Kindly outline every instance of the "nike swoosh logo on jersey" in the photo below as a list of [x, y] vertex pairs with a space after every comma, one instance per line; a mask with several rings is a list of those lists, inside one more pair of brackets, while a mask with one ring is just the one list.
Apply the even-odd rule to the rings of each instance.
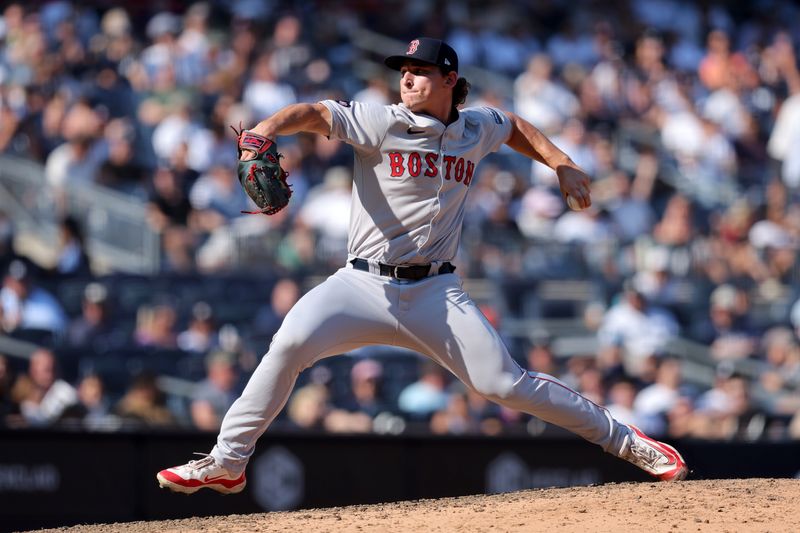
[[425, 133], [425, 130], [423, 129], [414, 129], [413, 127], [409, 127], [407, 130], [407, 134], [412, 135]]

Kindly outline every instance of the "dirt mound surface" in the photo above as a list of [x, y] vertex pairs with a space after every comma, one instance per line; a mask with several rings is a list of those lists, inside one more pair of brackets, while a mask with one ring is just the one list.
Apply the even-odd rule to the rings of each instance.
[[693, 480], [680, 483], [626, 483], [584, 487], [529, 490], [499, 495], [465, 497], [272, 513], [86, 526], [45, 530], [50, 532], [91, 533], [195, 532], [212, 533], [276, 532], [285, 531], [310, 533], [323, 532], [513, 532], [554, 531], [579, 533], [633, 531], [649, 533], [666, 531], [673, 532], [793, 532], [800, 531], [800, 480], [786, 479]]

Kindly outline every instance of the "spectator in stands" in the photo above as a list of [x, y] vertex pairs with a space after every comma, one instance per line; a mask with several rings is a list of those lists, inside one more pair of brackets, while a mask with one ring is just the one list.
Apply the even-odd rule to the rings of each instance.
[[749, 310], [749, 299], [743, 290], [728, 284], [722, 284], [712, 292], [710, 299], [710, 331], [714, 332], [706, 339], [710, 344], [712, 357], [718, 360], [746, 358], [756, 353], [756, 330], [750, 323]]
[[[231, 99], [221, 96], [217, 101], [215, 111], [210, 120], [211, 123], [208, 128], [200, 128], [191, 134], [187, 141], [188, 159], [191, 163], [193, 169], [199, 173], [204, 173], [212, 166], [218, 164], [226, 165], [231, 160], [236, 160], [237, 156], [236, 139], [231, 137], [232, 131], [230, 127], [221, 121], [228, 120], [228, 116], [217, 117], [223, 111], [217, 111], [216, 107], [223, 108]], [[229, 103], [229, 107], [234, 104]]]
[[65, 216], [59, 222], [59, 241], [55, 268], [53, 272], [55, 276], [72, 277], [87, 277], [92, 275], [90, 260], [86, 248], [83, 230], [79, 221], [74, 216]]
[[706, 53], [699, 66], [699, 80], [709, 89], [713, 91], [726, 86], [731, 79], [739, 79], [747, 76], [751, 67], [743, 54], [731, 51], [730, 38], [723, 29], [715, 29], [708, 33], [706, 42], [707, 46]]
[[566, 360], [566, 366], [565, 370], [558, 378], [572, 389], [579, 390], [581, 386], [581, 382], [583, 378], [583, 374], [596, 368], [597, 364], [596, 357], [587, 353], [576, 352], [570, 355]]
[[645, 299], [652, 305], [672, 311], [682, 303], [682, 286], [669, 269], [669, 252], [665, 247], [655, 246], [646, 250], [642, 255], [638, 271], [634, 277], [633, 284], [640, 288]]
[[79, 383], [77, 388], [77, 392], [79, 403], [79, 410], [83, 425], [87, 430], [112, 430], [117, 428], [119, 422], [115, 416], [111, 414], [111, 403], [106, 394], [105, 386], [101, 378], [95, 374], [91, 374], [82, 378]]
[[3, 286], [0, 290], [0, 305], [2, 309], [3, 329], [8, 332], [18, 330], [39, 330], [49, 332], [56, 335], [63, 333], [67, 319], [64, 311], [56, 299], [48, 292], [34, 283], [32, 267], [22, 260], [15, 260], [10, 263], [4, 279]]
[[799, 409], [792, 418], [790, 422], [788, 430], [788, 434], [789, 438], [796, 440], [800, 440], [800, 411]]
[[311, 383], [295, 390], [289, 400], [287, 409], [289, 421], [298, 428], [308, 430], [319, 430], [325, 428], [325, 419], [331, 409], [329, 401], [329, 393], [327, 387], [320, 383]]
[[430, 422], [430, 429], [433, 434], [473, 434], [478, 432], [478, 421], [471, 416], [467, 399], [467, 394], [463, 387], [458, 387], [448, 393], [446, 405], [444, 409], [438, 410], [432, 414]]
[[373, 431], [373, 419], [365, 413], [359, 412], [349, 412], [345, 410], [333, 408], [328, 413], [324, 420], [324, 430], [335, 433], [367, 433]]
[[552, 348], [552, 338], [548, 335], [541, 335], [535, 339], [527, 353], [527, 362], [528, 370], [557, 377], [562, 373]]
[[[625, 368], [624, 345], [621, 337], [607, 344], [599, 346], [596, 356], [596, 364], [604, 379], [611, 382], [621, 379], [625, 379], [630, 377]], [[643, 377], [640, 372], [639, 379]]]
[[582, 372], [580, 376], [577, 389], [582, 395], [598, 405], [602, 405], [605, 401], [606, 393], [605, 385], [603, 381], [603, 375], [597, 367], [597, 359], [591, 359], [591, 365]]
[[[148, 216], [147, 220], [150, 227], [162, 237], [162, 245], [167, 258], [166, 269], [181, 272], [191, 271], [193, 267], [194, 249], [197, 237], [192, 229], [193, 225], [191, 218], [193, 212], [193, 208], [186, 191], [187, 187], [183, 177], [186, 173], [180, 173], [174, 169], [164, 166], [159, 166], [153, 173], [148, 201]], [[185, 145], [182, 145], [181, 151], [186, 152]]]
[[759, 377], [757, 388], [758, 396], [767, 412], [779, 416], [789, 416], [800, 410], [800, 353], [800, 346], [794, 334], [790, 328], [782, 326], [775, 326], [766, 331], [762, 337], [762, 347], [759, 354], [763, 359], [765, 365]]
[[18, 381], [23, 381], [17, 385], [26, 391], [20, 402], [20, 412], [27, 423], [32, 426], [45, 426], [55, 424], [65, 411], [78, 402], [77, 392], [71, 385], [58, 377], [57, 365], [55, 355], [51, 351], [44, 349], [38, 349], [31, 356], [27, 375], [18, 377]]
[[[548, 240], [552, 235], [554, 226], [558, 218], [564, 211], [563, 203], [559, 195], [549, 188], [541, 186], [530, 187], [522, 194], [517, 206], [512, 212], [512, 202], [516, 203], [508, 193], [504, 194], [499, 185], [505, 181], [502, 177], [509, 174], [500, 172], [496, 174], [494, 180], [487, 180], [490, 176], [483, 173], [487, 170], [483, 165], [477, 169], [482, 177], [475, 183], [476, 189], [469, 196], [474, 199], [474, 212], [473, 217], [479, 220], [477, 214], [484, 218], [483, 212], [486, 212], [486, 227], [498, 227], [500, 233], [503, 228], [502, 223], [510, 216], [514, 217], [513, 221], [523, 236], [528, 238]], [[509, 192], [510, 188], [506, 186], [501, 188]]]
[[634, 403], [634, 412], [644, 417], [665, 416], [674, 407], [680, 397], [686, 395], [682, 388], [682, 363], [679, 359], [669, 356], [663, 356], [657, 359], [656, 382], [642, 389], [637, 396]]
[[299, 284], [291, 278], [282, 278], [276, 282], [270, 294], [270, 304], [259, 309], [253, 320], [252, 333], [252, 343], [260, 346], [267, 346], [270, 342], [282, 323], [286, 315], [301, 296]]
[[142, 305], [137, 311], [136, 328], [133, 334], [133, 340], [138, 346], [171, 349], [177, 347], [177, 333], [175, 329], [177, 322], [177, 314], [172, 304], [165, 301], [152, 305]]
[[763, 358], [769, 366], [769, 371], [779, 374], [784, 387], [796, 390], [800, 384], [800, 348], [797, 337], [793, 336], [790, 329], [780, 326], [775, 326], [763, 334]]
[[[614, 234], [624, 242], [631, 242], [641, 235], [648, 233], [652, 227], [655, 219], [655, 213], [649, 202], [650, 187], [642, 182], [646, 178], [640, 178], [646, 171], [642, 168], [641, 173], [632, 179], [622, 171], [612, 172], [603, 183], [599, 184], [601, 194], [597, 201], [602, 202], [612, 222]], [[637, 170], [656, 159], [652, 156], [642, 155]], [[647, 178], [650, 183], [654, 182], [655, 175]]]
[[459, 383], [453, 383], [447, 390], [448, 399], [445, 408], [438, 410], [431, 416], [430, 429], [435, 434], [480, 434], [494, 436], [506, 432], [515, 432], [524, 431], [524, 423], [532, 417], [526, 414], [495, 404]]
[[[296, 428], [310, 430], [321, 430], [340, 433], [365, 433], [373, 430], [373, 418], [366, 413], [358, 411], [350, 411], [338, 407], [333, 404], [329, 385], [332, 375], [327, 367], [318, 366], [313, 368], [310, 374], [311, 380], [307, 385], [295, 390], [289, 400], [287, 412], [290, 423]], [[389, 426], [395, 421], [384, 419]]]
[[723, 374], [718, 373], [715, 386], [700, 397], [697, 402], [697, 413], [701, 418], [701, 422], [696, 425], [695, 436], [701, 438], [754, 441], [762, 438], [766, 425], [766, 418], [764, 414], [756, 409], [751, 400], [749, 381], [743, 376], [730, 372]]
[[332, 257], [331, 262], [339, 264], [346, 259], [352, 184], [351, 173], [347, 167], [332, 167], [325, 173], [323, 183], [309, 190], [307, 200], [297, 216], [299, 222], [313, 229], [319, 237], [317, 245], [325, 256]]
[[373, 419], [381, 413], [395, 411], [383, 396], [382, 385], [384, 377], [381, 363], [373, 359], [362, 359], [352, 366], [350, 377], [350, 396], [335, 405], [339, 408], [351, 413], [363, 413]]
[[215, 162], [206, 173], [200, 176], [192, 186], [189, 195], [189, 200], [194, 210], [198, 228], [209, 233], [224, 226], [234, 219], [240, 216], [242, 211], [252, 211], [253, 207], [250, 199], [242, 193], [239, 183], [233, 173], [232, 167], [224, 166], [219, 162]]
[[303, 169], [303, 174], [308, 180], [310, 187], [322, 183], [325, 172], [330, 168], [352, 165], [352, 158], [345, 143], [337, 139], [328, 139], [322, 136], [310, 134], [300, 134], [296, 136], [300, 153], [299, 159]]
[[12, 108], [4, 101], [0, 103], [0, 152], [4, 152], [8, 149], [13, 147], [15, 134], [19, 126], [19, 118]]
[[238, 373], [236, 365], [236, 354], [231, 353], [220, 350], [210, 352], [206, 359], [207, 377], [195, 387], [192, 397], [191, 410], [192, 423], [198, 428], [203, 430], [214, 431], [219, 429], [223, 416], [237, 398], [240, 392], [237, 388], [238, 380]]
[[608, 391], [608, 402], [606, 406], [612, 417], [624, 423], [635, 425], [648, 434], [662, 436], [666, 434], [666, 427], [665, 420], [658, 416], [635, 411], [635, 403], [638, 391], [633, 380], [623, 377], [612, 383]]
[[[588, 136], [585, 125], [576, 118], [569, 118], [557, 134], [552, 137], [552, 142], [563, 151], [592, 177], [597, 180], [596, 172], [598, 164], [595, 153], [595, 139]], [[532, 174], [534, 183], [547, 186], [559, 192], [557, 175], [553, 170], [539, 162], [532, 161]]]
[[121, 336], [116, 322], [112, 313], [112, 304], [109, 298], [108, 290], [104, 284], [97, 282], [90, 282], [84, 289], [80, 316], [73, 319], [69, 325], [66, 338], [68, 344], [72, 346], [92, 347], [98, 350], [106, 349], [122, 343]]
[[272, 67], [277, 77], [283, 79], [291, 79], [300, 74], [302, 70], [313, 57], [313, 51], [310, 44], [302, 39], [303, 26], [302, 22], [297, 16], [290, 14], [280, 17], [276, 23], [274, 33], [269, 48], [273, 51], [270, 58]]
[[[152, 117], [155, 127], [152, 134], [152, 145], [153, 151], [159, 163], [167, 162], [172, 160], [176, 151], [185, 145], [191, 154], [190, 144], [192, 136], [200, 129], [200, 125], [195, 121], [187, 96], [179, 91], [174, 82], [174, 72], [171, 66], [167, 66], [163, 71], [164, 77], [157, 82], [165, 84], [161, 89], [162, 93], [160, 102], [152, 104], [154, 108]], [[199, 161], [193, 161], [190, 156], [186, 158], [188, 166], [197, 172], [201, 172], [195, 166]]]
[[276, 261], [282, 271], [287, 272], [295, 276], [306, 275], [314, 271], [314, 267], [316, 263], [316, 252], [315, 233], [308, 227], [301, 224], [295, 224], [287, 233], [283, 238], [279, 244], [276, 251]]
[[167, 407], [164, 393], [158, 388], [155, 375], [147, 373], [142, 373], [135, 378], [125, 394], [113, 409], [112, 413], [121, 418], [123, 424], [135, 427], [156, 427], [171, 426], [176, 423], [174, 415]]
[[[10, 216], [0, 209], [0, 272], [6, 272], [11, 262], [22, 258], [15, 252], [14, 242], [15, 234], [14, 223]], [[2, 305], [0, 305], [0, 329], [2, 329]]]
[[787, 158], [793, 155], [792, 142], [797, 139], [798, 130], [796, 121], [800, 110], [800, 72], [798, 68], [792, 35], [781, 28], [775, 32], [773, 42], [764, 48], [761, 56], [762, 68], [759, 73], [762, 78], [762, 86], [769, 86], [778, 93], [788, 93], [778, 113], [768, 144], [768, 149], [771, 157], [784, 162], [784, 181], [791, 187], [796, 189], [800, 175], [794, 174], [792, 179], [787, 181], [786, 166], [793, 167], [795, 172], [799, 170], [796, 165], [788, 162]]
[[669, 199], [660, 220], [656, 223], [650, 236], [642, 236], [636, 243], [637, 250], [644, 254], [646, 250], [652, 247], [659, 247], [669, 251], [667, 263], [671, 274], [677, 277], [686, 277], [690, 272], [694, 260], [693, 239], [696, 235], [697, 230], [693, 221], [693, 204], [686, 196], [679, 194], [673, 194]]
[[484, 397], [478, 394], [473, 389], [467, 389], [467, 401], [470, 413], [473, 419], [478, 420], [478, 429], [481, 434], [486, 435], [496, 435], [503, 433], [526, 431], [525, 424], [532, 418], [531, 415], [502, 406], [489, 401]]
[[107, 157], [108, 147], [104, 140], [98, 140], [102, 125], [102, 120], [98, 113], [89, 106], [87, 102], [78, 102], [67, 111], [63, 121], [62, 134], [67, 141], [52, 151], [46, 160], [45, 174], [49, 184], [64, 191], [73, 186], [94, 183], [99, 169]]
[[553, 66], [548, 54], [536, 54], [529, 60], [527, 70], [514, 81], [514, 111], [522, 117], [534, 124], [548, 135], [558, 131], [567, 118], [574, 117], [579, 111], [579, 100], [553, 76]]
[[7, 358], [4, 354], [0, 354], [0, 428], [5, 427], [10, 416], [19, 414], [19, 406], [12, 397], [12, 387], [14, 382], [14, 378]]
[[389, 84], [384, 77], [375, 75], [368, 80], [365, 88], [358, 92], [353, 96], [353, 100], [366, 103], [373, 103], [379, 105], [388, 105], [392, 103]]
[[626, 280], [620, 301], [609, 309], [598, 332], [598, 340], [602, 346], [621, 342], [625, 348], [625, 366], [629, 373], [635, 376], [639, 374], [645, 359], [661, 350], [671, 338], [678, 334], [679, 328], [675, 319], [668, 311], [650, 305], [644, 296], [642, 287], [636, 286], [636, 278]]
[[108, 159], [99, 167], [95, 181], [99, 184], [138, 198], [144, 198], [146, 194], [145, 187], [145, 169], [135, 158], [135, 132], [132, 125], [125, 119], [120, 119], [111, 120], [105, 129], [105, 137], [108, 143]]
[[690, 438], [697, 434], [697, 429], [698, 423], [702, 423], [702, 416], [697, 414], [694, 409], [693, 401], [689, 397], [681, 396], [676, 401], [672, 408], [666, 415], [667, 423], [667, 434], [672, 438]]
[[243, 88], [242, 100], [250, 109], [254, 116], [270, 116], [280, 109], [297, 101], [296, 93], [291, 86], [279, 80], [274, 69], [272, 53], [264, 53], [257, 58], [253, 64], [250, 78]]
[[421, 362], [419, 379], [403, 389], [398, 398], [398, 406], [401, 411], [410, 418], [417, 421], [429, 419], [433, 413], [446, 407], [448, 402], [448, 396], [446, 390], [446, 377], [445, 370], [435, 363], [427, 360]]
[[218, 344], [217, 331], [212, 308], [206, 301], [198, 301], [192, 307], [190, 321], [186, 329], [178, 334], [177, 339], [177, 344], [180, 349], [187, 352], [202, 353], [207, 352]]
[[558, 219], [552, 229], [552, 237], [559, 242], [585, 246], [591, 243], [600, 243], [611, 240], [613, 236], [613, 230], [610, 224], [605, 210], [594, 205], [582, 211], [565, 211]]
[[594, 37], [590, 31], [582, 31], [577, 20], [572, 17], [564, 17], [558, 31], [553, 34], [548, 40], [546, 46], [548, 52], [553, 58], [555, 64], [565, 68], [572, 64], [590, 65], [597, 60], [597, 52]]

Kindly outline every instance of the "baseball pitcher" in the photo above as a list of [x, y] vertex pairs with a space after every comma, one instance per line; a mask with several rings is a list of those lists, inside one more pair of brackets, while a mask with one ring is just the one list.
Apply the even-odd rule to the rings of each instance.
[[257, 440], [287, 402], [299, 373], [321, 359], [369, 345], [394, 345], [420, 352], [446, 368], [467, 385], [490, 400], [567, 429], [662, 480], [682, 480], [689, 470], [675, 448], [648, 437], [637, 428], [617, 422], [607, 411], [549, 375], [526, 371], [513, 360], [497, 333], [465, 291], [451, 262], [457, 253], [466, 199], [481, 159], [504, 144], [556, 171], [562, 193], [573, 209], [584, 209], [591, 204], [588, 176], [531, 124], [513, 114], [489, 107], [456, 108], [464, 102], [470, 85], [458, 75], [458, 55], [447, 43], [423, 37], [410, 42], [405, 52], [385, 59], [387, 67], [400, 71], [401, 103], [386, 106], [328, 100], [317, 103], [290, 105], [240, 135], [240, 180], [264, 213], [273, 213], [289, 200], [272, 139], [304, 131], [337, 138], [352, 145], [355, 153], [354, 181], [347, 264], [304, 296], [290, 311], [242, 394], [225, 415], [216, 445], [207, 456], [157, 473], [160, 486], [188, 494], [205, 487], [224, 493], [239, 493], [245, 486], [245, 469]]

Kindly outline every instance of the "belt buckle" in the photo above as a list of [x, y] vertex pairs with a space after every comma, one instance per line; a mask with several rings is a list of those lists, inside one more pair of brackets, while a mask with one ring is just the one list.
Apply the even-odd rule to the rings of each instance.
[[400, 268], [400, 265], [396, 265], [392, 267], [392, 274], [395, 279], [401, 279], [398, 273], [398, 269]]

